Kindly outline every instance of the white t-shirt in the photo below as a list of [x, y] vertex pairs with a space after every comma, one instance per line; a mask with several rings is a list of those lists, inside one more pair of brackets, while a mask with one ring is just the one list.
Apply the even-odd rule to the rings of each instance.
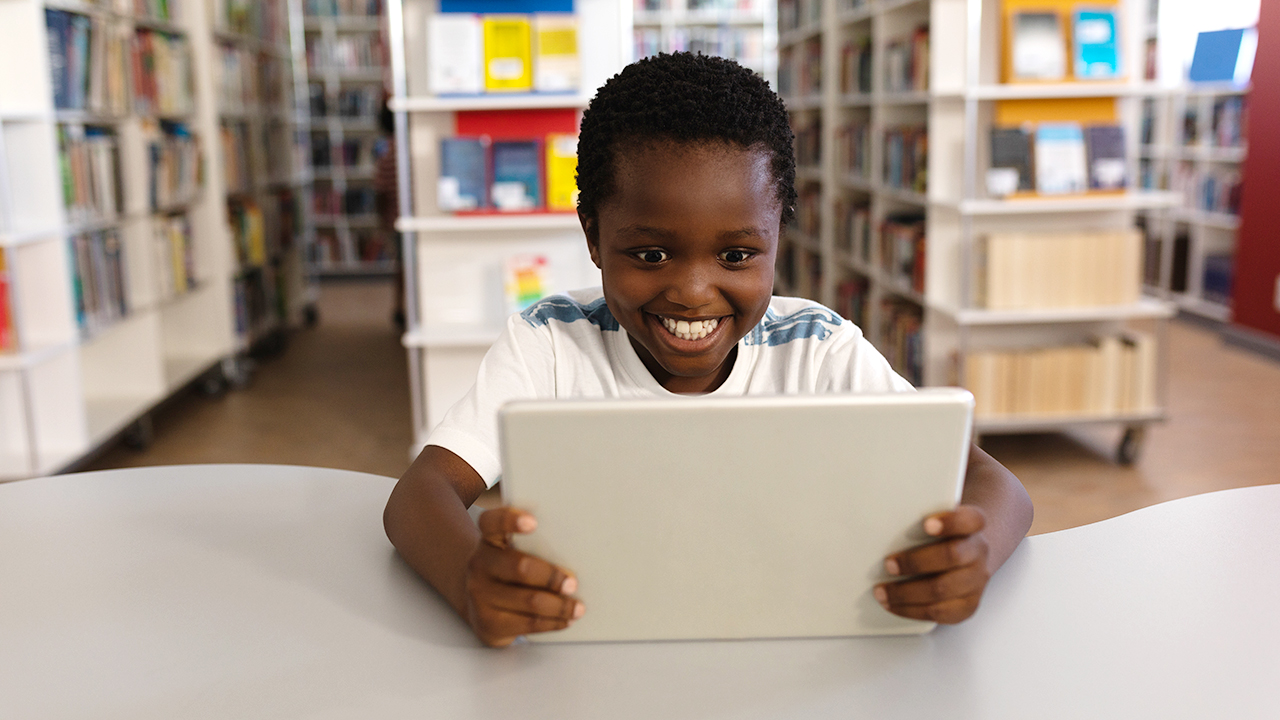
[[[498, 411], [506, 402], [519, 399], [683, 397], [665, 390], [648, 371], [596, 288], [547, 298], [509, 319], [504, 333], [483, 358], [476, 382], [468, 394], [448, 411], [426, 443], [446, 448], [466, 460], [491, 488], [501, 475], [497, 422]], [[736, 359], [728, 379], [708, 396], [892, 392], [913, 390], [853, 324], [819, 303], [797, 298], [773, 297], [762, 321], [738, 342]]]

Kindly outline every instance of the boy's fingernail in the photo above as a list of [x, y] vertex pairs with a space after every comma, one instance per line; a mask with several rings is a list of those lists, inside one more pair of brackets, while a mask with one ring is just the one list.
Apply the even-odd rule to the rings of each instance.
[[885, 559], [885, 568], [888, 573], [892, 575], [896, 575], [900, 574], [900, 570], [898, 562], [892, 558]]
[[882, 605], [887, 605], [887, 593], [883, 586], [876, 586], [873, 591], [873, 594], [876, 600]]
[[935, 536], [940, 534], [943, 530], [943, 525], [942, 521], [935, 517], [930, 517], [924, 521], [924, 531], [929, 535]]
[[566, 594], [570, 595], [576, 592], [577, 588], [577, 582], [575, 577], [568, 577], [563, 582], [560, 590], [562, 594]]
[[573, 611], [573, 619], [577, 619], [581, 617], [585, 612], [585, 606], [581, 603], [577, 603]]
[[521, 515], [516, 522], [516, 527], [519, 532], [530, 532], [536, 528], [536, 521], [532, 516], [526, 515]]

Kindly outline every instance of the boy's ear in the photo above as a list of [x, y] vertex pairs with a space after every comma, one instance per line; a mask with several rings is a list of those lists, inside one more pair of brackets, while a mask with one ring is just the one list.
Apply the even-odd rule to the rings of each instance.
[[600, 270], [601, 266], [599, 247], [599, 241], [598, 224], [596, 218], [589, 218], [583, 214], [579, 213], [580, 224], [584, 232], [587, 242], [590, 258], [595, 266]]

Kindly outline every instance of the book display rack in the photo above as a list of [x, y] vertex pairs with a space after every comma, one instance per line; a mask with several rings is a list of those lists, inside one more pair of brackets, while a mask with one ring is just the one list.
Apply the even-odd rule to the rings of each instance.
[[217, 156], [219, 130], [210, 68], [215, 57], [208, 15], [194, 2], [7, 0], [0, 2], [0, 66], [7, 68], [0, 87], [0, 480], [50, 473], [70, 466], [130, 427], [145, 431], [147, 412], [171, 394], [235, 356], [232, 247], [220, 195], [222, 164]]
[[778, 13], [796, 4], [771, 0], [634, 0], [634, 59], [664, 52], [688, 51], [731, 58], [754, 70], [776, 87]]
[[574, 207], [573, 185], [578, 119], [594, 90], [628, 63], [632, 33], [629, 8], [614, 0], [497, 0], [481, 3], [465, 0], [399, 0], [388, 3], [399, 181], [399, 220], [406, 271], [406, 344], [408, 348], [416, 441], [410, 453], [416, 456], [431, 429], [473, 383], [481, 358], [499, 335], [509, 314], [543, 295], [598, 284], [600, 275], [590, 261]]
[[[977, 395], [977, 432], [1035, 432], [1106, 423], [1123, 429], [1118, 455], [1123, 462], [1135, 459], [1145, 425], [1163, 417], [1163, 330], [1172, 306], [1140, 296], [1142, 238], [1133, 229], [1138, 212], [1176, 204], [1175, 193], [1137, 187], [1139, 113], [1142, 96], [1155, 92], [1140, 77], [1146, 30], [1125, 18], [1142, 17], [1136, 0], [808, 0], [779, 15], [779, 82], [797, 137], [799, 206], [779, 252], [777, 292], [813, 297], [854, 320], [905, 378], [922, 385], [966, 385]], [[1103, 253], [1122, 263], [1116, 292], [1102, 292], [1092, 280]], [[1087, 385], [1089, 402], [1075, 402]]]
[[387, 55], [384, 42], [382, 0], [303, 0], [307, 67], [309, 75], [310, 157], [316, 183], [312, 203], [317, 229], [317, 241], [313, 263], [317, 275], [347, 275], [390, 274], [394, 272], [399, 251], [392, 233], [379, 226], [374, 190], [375, 157], [386, 148], [377, 119], [385, 97]]

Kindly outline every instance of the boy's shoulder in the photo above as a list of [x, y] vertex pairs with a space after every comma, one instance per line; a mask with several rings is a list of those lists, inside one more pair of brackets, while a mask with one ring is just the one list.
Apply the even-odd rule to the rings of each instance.
[[774, 296], [762, 320], [743, 340], [744, 344], [774, 347], [802, 341], [825, 341], [848, 331], [859, 332], [854, 325], [829, 308], [814, 301], [802, 298]]
[[551, 326], [553, 321], [560, 324], [567, 325], [583, 321], [595, 326], [602, 331], [616, 331], [621, 328], [607, 306], [601, 289], [597, 287], [549, 296], [538, 301], [520, 313], [518, 317], [527, 325], [535, 328]]

